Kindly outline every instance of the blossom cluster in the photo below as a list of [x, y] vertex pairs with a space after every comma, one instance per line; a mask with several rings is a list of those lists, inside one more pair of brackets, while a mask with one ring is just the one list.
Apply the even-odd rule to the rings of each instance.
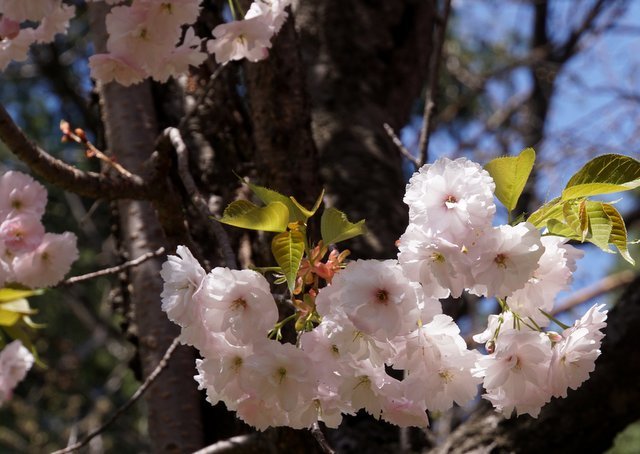
[[35, 360], [33, 356], [25, 346], [18, 339], [6, 345], [0, 352], [0, 407], [7, 401], [11, 399], [14, 389], [24, 378], [33, 365]]
[[[486, 398], [505, 415], [529, 413], [535, 417], [552, 396], [561, 397], [587, 379], [598, 356], [607, 314], [602, 305], [593, 307], [572, 326], [559, 333], [545, 331], [556, 294], [568, 286], [580, 252], [560, 238], [542, 234], [529, 223], [493, 226], [495, 211], [493, 180], [483, 168], [467, 159], [450, 160], [445, 158], [423, 168], [410, 179], [404, 200], [409, 206], [410, 223], [400, 240], [398, 260], [355, 260], [336, 273], [314, 298], [318, 322], [300, 332], [296, 345], [280, 342], [267, 336], [288, 320], [278, 321], [278, 309], [266, 279], [256, 271], [216, 268], [208, 274], [184, 246], [162, 266], [164, 285], [162, 304], [170, 319], [182, 327], [181, 341], [200, 350], [196, 379], [212, 404], [222, 401], [243, 420], [259, 429], [280, 425], [305, 428], [320, 420], [330, 427], [336, 427], [344, 414], [352, 414], [360, 409], [399, 426], [428, 426], [427, 411], [443, 411], [456, 404], [463, 405], [475, 397], [478, 385], [483, 384]], [[465, 291], [481, 296], [499, 298], [503, 313], [490, 316], [487, 329], [473, 338], [486, 345], [487, 355], [469, 349], [452, 317], [442, 314], [442, 298], [459, 296]]]
[[23, 61], [27, 59], [30, 46], [36, 43], [47, 43], [52, 42], [56, 34], [66, 33], [70, 19], [75, 15], [75, 7], [63, 4], [61, 0], [0, 0], [0, 70], [4, 69], [12, 61]]
[[267, 58], [272, 38], [281, 28], [287, 17], [286, 9], [290, 4], [292, 0], [255, 0], [250, 7], [242, 20], [237, 20], [216, 26], [212, 32], [214, 38], [207, 43], [208, 52], [215, 54], [216, 61], [223, 64], [233, 60], [240, 60], [245, 58], [250, 61], [255, 62]]
[[40, 220], [44, 213], [47, 201], [47, 192], [45, 188], [26, 174], [9, 170], [0, 177], [0, 287], [7, 283], [17, 283], [32, 288], [50, 287], [62, 279], [78, 256], [76, 236], [69, 231], [62, 234], [47, 233]]
[[106, 27], [108, 34], [106, 46], [108, 52], [94, 55], [89, 58], [89, 65], [94, 78], [103, 82], [115, 80], [124, 85], [136, 84], [148, 76], [164, 83], [170, 76], [175, 76], [187, 72], [189, 65], [198, 66], [206, 59], [206, 54], [201, 51], [201, 40], [195, 34], [193, 27], [188, 27], [183, 37], [182, 26], [195, 23], [200, 11], [200, 0], [135, 0], [129, 5], [114, 6], [106, 17]]
[[[124, 5], [122, 0], [107, 0], [107, 4], [114, 5], [106, 17], [106, 27], [107, 33], [106, 52], [93, 55], [88, 59], [92, 77], [102, 82], [116, 81], [126, 86], [138, 83], [148, 77], [165, 83], [169, 77], [187, 73], [189, 66], [198, 66], [207, 59], [206, 49], [221, 64], [245, 58], [253, 62], [267, 58], [273, 35], [278, 32], [287, 17], [286, 8], [291, 4], [291, 0], [255, 0], [250, 6], [243, 18], [216, 26], [212, 32], [212, 39], [202, 39], [196, 35], [193, 25], [199, 16], [201, 0], [133, 0]], [[52, 42], [56, 34], [67, 32], [70, 19], [75, 15], [75, 8], [58, 0], [0, 0], [0, 71], [12, 61], [25, 61], [31, 44]]]

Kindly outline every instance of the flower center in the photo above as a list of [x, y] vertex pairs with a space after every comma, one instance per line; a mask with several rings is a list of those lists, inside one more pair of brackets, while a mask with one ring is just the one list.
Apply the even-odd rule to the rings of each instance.
[[242, 358], [238, 356], [233, 359], [233, 363], [232, 367], [236, 374], [241, 367], [243, 363], [243, 359]]
[[499, 268], [506, 269], [507, 267], [507, 256], [504, 254], [500, 253], [494, 258], [494, 262], [496, 263]]
[[444, 204], [447, 209], [451, 209], [455, 207], [458, 201], [458, 199], [453, 195], [448, 195], [444, 201]]
[[389, 299], [389, 296], [387, 291], [383, 289], [379, 289], [376, 293], [376, 298], [379, 303], [383, 304], [387, 304]]
[[279, 367], [276, 372], [277, 376], [279, 379], [279, 383], [281, 384], [285, 378], [287, 374], [287, 370], [283, 367]]
[[245, 299], [241, 298], [238, 298], [232, 302], [231, 307], [232, 310], [244, 309], [247, 307], [247, 303]]
[[449, 384], [447, 383], [451, 383], [453, 380], [453, 375], [449, 370], [445, 370], [438, 373], [443, 382]]

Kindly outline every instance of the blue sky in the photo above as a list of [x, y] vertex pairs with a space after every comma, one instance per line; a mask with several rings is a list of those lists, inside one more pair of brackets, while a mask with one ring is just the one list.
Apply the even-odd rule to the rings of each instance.
[[[640, 37], [640, 1], [630, 1], [628, 10], [617, 20], [618, 27], [584, 40], [581, 52], [567, 63], [558, 77], [556, 88], [545, 127], [545, 140], [537, 148], [539, 162], [551, 163], [542, 170], [538, 192], [540, 199], [547, 200], [557, 195], [569, 178], [593, 156], [605, 153], [617, 153], [640, 158]], [[513, 0], [499, 1], [453, 0], [453, 20], [450, 25], [468, 48], [480, 48], [480, 42], [484, 40], [498, 46], [509, 47], [509, 51], [521, 57], [527, 54], [532, 21], [532, 7], [528, 2]], [[572, 289], [581, 289], [608, 274], [619, 258], [615, 255], [604, 253], [592, 245], [585, 245], [585, 258], [580, 261]], [[582, 20], [583, 12], [594, 2], [579, 0], [555, 0], [549, 19], [549, 32], [558, 40], [566, 38], [567, 25], [574, 26]], [[514, 95], [527, 93], [531, 86], [531, 77], [527, 69], [519, 69], [510, 76], [510, 86], [498, 81], [487, 84], [486, 92], [497, 106]], [[429, 153], [431, 161], [441, 156], [455, 156], [459, 145], [446, 131], [437, 130], [432, 134]], [[401, 132], [401, 139], [416, 156], [421, 117], [417, 115]], [[482, 164], [500, 152], [493, 138], [489, 135], [479, 143], [474, 155]], [[624, 198], [617, 206], [624, 213], [634, 204], [631, 193], [615, 194], [611, 199]], [[637, 100], [622, 100], [616, 90], [639, 95]], [[481, 127], [481, 122], [468, 128], [469, 137], [475, 135]], [[515, 153], [528, 144], [522, 144], [515, 141], [509, 151]], [[634, 246], [635, 257], [640, 258], [640, 247]], [[505, 43], [514, 40], [520, 43], [514, 47]], [[572, 292], [564, 292], [559, 299], [567, 296]], [[603, 303], [608, 297], [599, 298]]]

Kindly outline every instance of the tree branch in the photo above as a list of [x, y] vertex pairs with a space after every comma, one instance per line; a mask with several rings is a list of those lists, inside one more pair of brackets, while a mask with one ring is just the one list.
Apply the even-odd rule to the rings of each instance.
[[632, 282], [636, 277], [636, 273], [630, 270], [625, 270], [605, 277], [597, 282], [576, 292], [570, 297], [558, 304], [551, 313], [553, 315], [568, 311], [577, 306], [608, 292], [626, 285]]
[[402, 156], [406, 158], [409, 162], [413, 164], [415, 170], [419, 169], [421, 165], [419, 160], [414, 157], [404, 145], [393, 129], [388, 123], [384, 123], [383, 126], [386, 132], [398, 149]]
[[165, 247], [160, 247], [155, 251], [146, 253], [139, 257], [116, 266], [107, 268], [82, 275], [72, 277], [65, 280], [56, 285], [56, 287], [67, 286], [87, 280], [99, 277], [118, 273], [127, 269], [138, 265], [152, 258], [162, 255], [165, 251]]
[[82, 196], [94, 198], [122, 199], [126, 198], [141, 199], [148, 198], [148, 189], [143, 179], [136, 175], [126, 178], [121, 175], [108, 175], [82, 171], [52, 156], [32, 142], [16, 124], [4, 107], [0, 103], [0, 138], [14, 155], [26, 164], [32, 171], [52, 184]]
[[236, 258], [228, 236], [223, 227], [217, 221], [209, 219], [211, 215], [208, 205], [203, 196], [197, 188], [189, 170], [188, 155], [188, 151], [178, 128], [167, 128], [164, 133], [168, 136], [176, 152], [178, 163], [178, 173], [193, 204], [203, 219], [206, 226], [211, 232], [216, 239], [221, 250], [227, 266], [233, 269], [238, 269]]
[[430, 71], [428, 79], [423, 117], [423, 121], [419, 141], [419, 168], [428, 160], [428, 151], [430, 134], [432, 127], [432, 119], [435, 107], [435, 98], [437, 93], [439, 70], [446, 30], [451, 7], [451, 0], [445, 0], [445, 4], [441, 22], [438, 26], [434, 44], [435, 51], [431, 53]]
[[166, 368], [173, 353], [179, 344], [179, 340], [177, 336], [173, 341], [156, 367], [144, 382], [125, 404], [124, 404], [110, 417], [100, 426], [91, 432], [79, 442], [60, 450], [55, 451], [51, 454], [68, 454], [85, 446], [94, 438], [103, 432], [137, 401], [142, 397], [149, 387], [153, 384], [156, 379]]

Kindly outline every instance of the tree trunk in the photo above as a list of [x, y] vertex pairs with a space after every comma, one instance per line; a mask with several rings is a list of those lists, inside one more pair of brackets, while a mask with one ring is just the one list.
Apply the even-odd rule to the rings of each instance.
[[[148, 423], [153, 452], [162, 453], [190, 452], [202, 446], [202, 428], [200, 422], [199, 396], [194, 379], [194, 354], [192, 348], [178, 347], [171, 359], [169, 365], [145, 395], [149, 414]], [[143, 164], [153, 153], [158, 131], [150, 83], [145, 82], [131, 87], [123, 87], [115, 83], [100, 86], [102, 115], [109, 152], [127, 169], [138, 174], [144, 174]], [[160, 274], [162, 259], [151, 259], [138, 266], [129, 269], [128, 276], [133, 317], [132, 326], [138, 341], [138, 353], [141, 361], [143, 378], [153, 371], [179, 331], [178, 327], [169, 321], [165, 313], [161, 311], [160, 296], [163, 284]], [[155, 250], [160, 246], [171, 247], [164, 235], [162, 227], [150, 201], [118, 201], [118, 209], [122, 244], [126, 245], [128, 257], [134, 258]], [[107, 10], [103, 4], [92, 5], [92, 29], [97, 52], [104, 52], [106, 39], [103, 20]], [[180, 219], [180, 211], [173, 214]]]
[[314, 137], [320, 154], [320, 170], [330, 204], [347, 213], [352, 220], [366, 219], [370, 234], [347, 245], [356, 256], [362, 258], [382, 257], [389, 258], [396, 255], [395, 242], [406, 228], [407, 208], [402, 202], [405, 184], [401, 166], [401, 156], [383, 128], [385, 122], [397, 129], [406, 124], [413, 104], [418, 97], [426, 79], [435, 12], [434, 3], [421, 0], [385, 1], [352, 1], [329, 0], [321, 2], [300, 1], [296, 13], [296, 22], [301, 38], [302, 51], [313, 107], [312, 113]]

